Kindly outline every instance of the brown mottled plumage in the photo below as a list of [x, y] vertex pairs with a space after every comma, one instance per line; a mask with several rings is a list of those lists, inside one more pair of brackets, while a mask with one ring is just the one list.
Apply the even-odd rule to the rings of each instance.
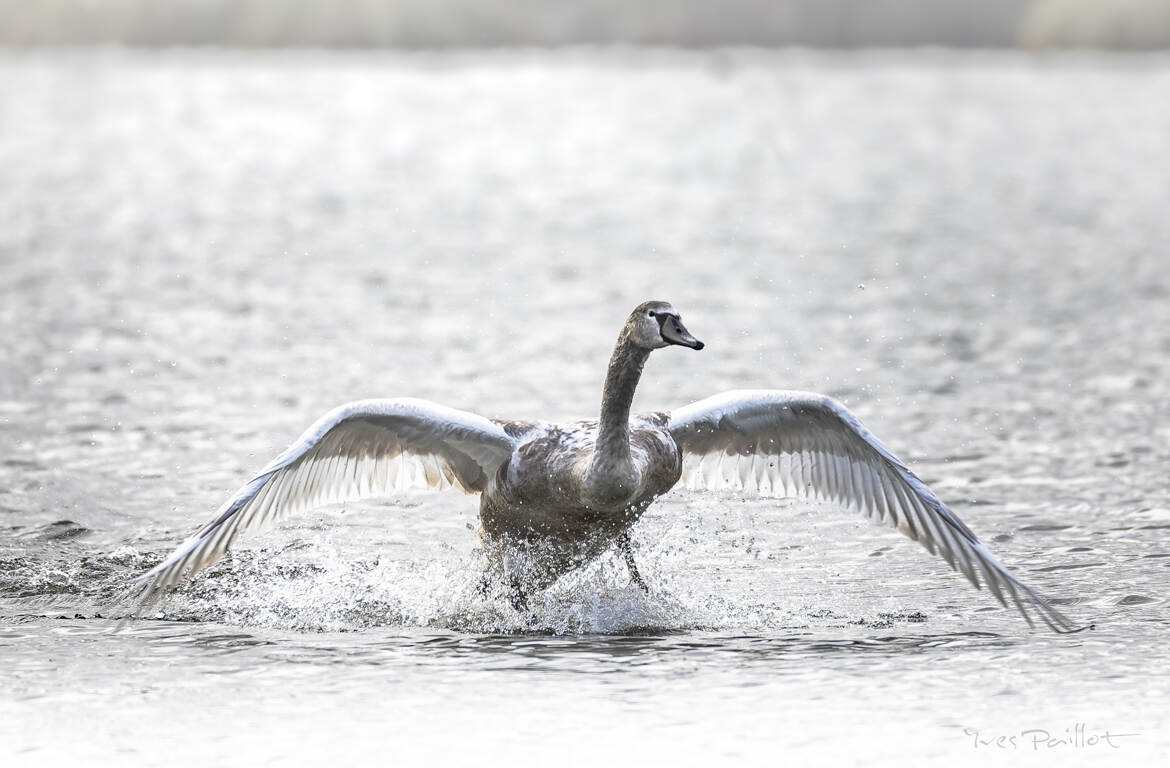
[[[630, 463], [636, 470], [620, 483], [596, 484], [596, 474], [590, 475], [590, 463], [597, 450], [599, 430], [597, 420], [552, 427], [545, 433], [524, 443], [500, 469], [495, 480], [480, 497], [481, 536], [494, 568], [504, 570], [502, 559], [509, 551], [519, 553], [509, 574], [514, 588], [525, 590], [544, 588], [566, 572], [593, 559], [615, 544], [621, 547], [631, 565], [628, 532], [654, 500], [674, 487], [681, 474], [681, 454], [668, 433], [665, 414], [634, 418], [630, 426]], [[642, 584], [641, 575], [631, 566], [631, 578]], [[604, 487], [603, 495], [596, 494], [596, 487]]]
[[[567, 571], [593, 559], [615, 544], [622, 548], [634, 582], [644, 585], [630, 552], [628, 531], [654, 499], [672, 489], [681, 476], [682, 456], [668, 429], [666, 413], [630, 418], [631, 401], [650, 351], [673, 343], [701, 349], [704, 345], [689, 335], [669, 303], [649, 301], [634, 309], [620, 334], [607, 371], [599, 419], [556, 426], [530, 427], [513, 456], [499, 468], [495, 480], [481, 495], [481, 536], [497, 572], [507, 571], [514, 590], [542, 589]], [[517, 565], [502, 562], [509, 551], [521, 547], [523, 556], [514, 559]]]

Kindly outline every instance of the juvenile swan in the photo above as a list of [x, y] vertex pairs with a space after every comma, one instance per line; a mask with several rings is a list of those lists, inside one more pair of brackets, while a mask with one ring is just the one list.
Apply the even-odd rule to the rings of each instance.
[[326, 504], [387, 495], [412, 488], [453, 488], [480, 495], [480, 537], [488, 554], [489, 572], [505, 584], [518, 607], [529, 594], [615, 546], [623, 556], [633, 582], [646, 590], [631, 550], [630, 529], [655, 499], [681, 484], [690, 489], [736, 489], [772, 496], [820, 499], [851, 507], [904, 533], [966, 576], [977, 589], [984, 581], [1001, 604], [1014, 603], [1031, 626], [1035, 616], [1058, 633], [1078, 628], [1033, 590], [1021, 583], [935, 495], [839, 402], [819, 394], [780, 390], [728, 391], [668, 413], [630, 415], [631, 401], [650, 352], [673, 344], [702, 350], [669, 302], [649, 301], [635, 308], [621, 331], [607, 371], [599, 419], [561, 425], [494, 420], [417, 399], [382, 399], [351, 402], [326, 414], [223, 505], [216, 516], [162, 562], [140, 577], [147, 600], [218, 560], [240, 534], [260, 528], [278, 518]]

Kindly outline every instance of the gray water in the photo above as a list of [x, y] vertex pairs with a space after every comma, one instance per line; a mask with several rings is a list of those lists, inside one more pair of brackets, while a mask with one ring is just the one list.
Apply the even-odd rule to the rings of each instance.
[[[1082, 764], [1164, 758], [1170, 746], [1165, 582], [1170, 570], [1170, 59], [920, 53], [846, 54], [616, 52], [412, 55], [59, 52], [0, 55], [0, 759], [24, 766], [113, 759], [125, 764], [412, 762], [802, 762], [892, 765], [914, 760]], [[208, 518], [221, 501], [327, 408], [360, 397], [415, 395], [492, 416], [561, 419], [594, 416], [609, 349], [628, 310], [646, 297], [672, 300], [706, 350], [662, 350], [650, 361], [635, 408], [668, 409], [729, 388], [807, 388], [842, 398], [1026, 581], [1094, 630], [1066, 637], [1034, 630], [909, 541], [830, 506], [678, 492], [658, 502], [634, 531], [649, 596], [632, 587], [612, 557], [553, 586], [529, 618], [479, 594], [475, 498], [427, 493], [318, 511], [254, 538], [150, 613], [118, 630], [124, 586]]]

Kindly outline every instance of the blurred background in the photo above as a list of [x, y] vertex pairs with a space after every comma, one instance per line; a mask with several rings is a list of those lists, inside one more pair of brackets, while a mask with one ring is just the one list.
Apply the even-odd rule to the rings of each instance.
[[335, 0], [327, 2], [288, 2], [281, 0], [69, 0], [1, 0], [0, 5], [0, 43], [13, 45], [84, 44], [372, 47], [440, 47], [593, 44], [692, 46], [738, 45], [842, 47], [935, 45], [953, 47], [1083, 47], [1129, 49], [1160, 48], [1170, 44], [1170, 0], [722, 0], [643, 0], [635, 3], [622, 0]]

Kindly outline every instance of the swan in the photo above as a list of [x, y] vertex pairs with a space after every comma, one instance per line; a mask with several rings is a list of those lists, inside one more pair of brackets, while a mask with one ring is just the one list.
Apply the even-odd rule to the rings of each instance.
[[454, 488], [480, 497], [480, 537], [489, 562], [485, 579], [500, 579], [518, 610], [526, 605], [526, 596], [614, 548], [623, 556], [632, 583], [648, 591], [631, 549], [630, 530], [654, 500], [678, 486], [693, 490], [739, 490], [777, 497], [795, 497], [833, 502], [894, 528], [940, 557], [979, 589], [984, 582], [1003, 607], [1012, 602], [1032, 627], [1036, 617], [1055, 632], [1073, 632], [1079, 628], [1036, 592], [1019, 581], [942, 501], [841, 403], [821, 394], [778, 390], [728, 391], [669, 412], [630, 415], [635, 390], [651, 351], [673, 345], [702, 350], [705, 345], [692, 336], [670, 303], [650, 300], [636, 307], [622, 328], [606, 373], [599, 419], [557, 425], [536, 421], [497, 420], [413, 398], [359, 400], [330, 410], [224, 503], [215, 516], [156, 566], [137, 578], [143, 604], [218, 560], [240, 535], [263, 528], [277, 519], [326, 504], [390, 495], [398, 490]]

